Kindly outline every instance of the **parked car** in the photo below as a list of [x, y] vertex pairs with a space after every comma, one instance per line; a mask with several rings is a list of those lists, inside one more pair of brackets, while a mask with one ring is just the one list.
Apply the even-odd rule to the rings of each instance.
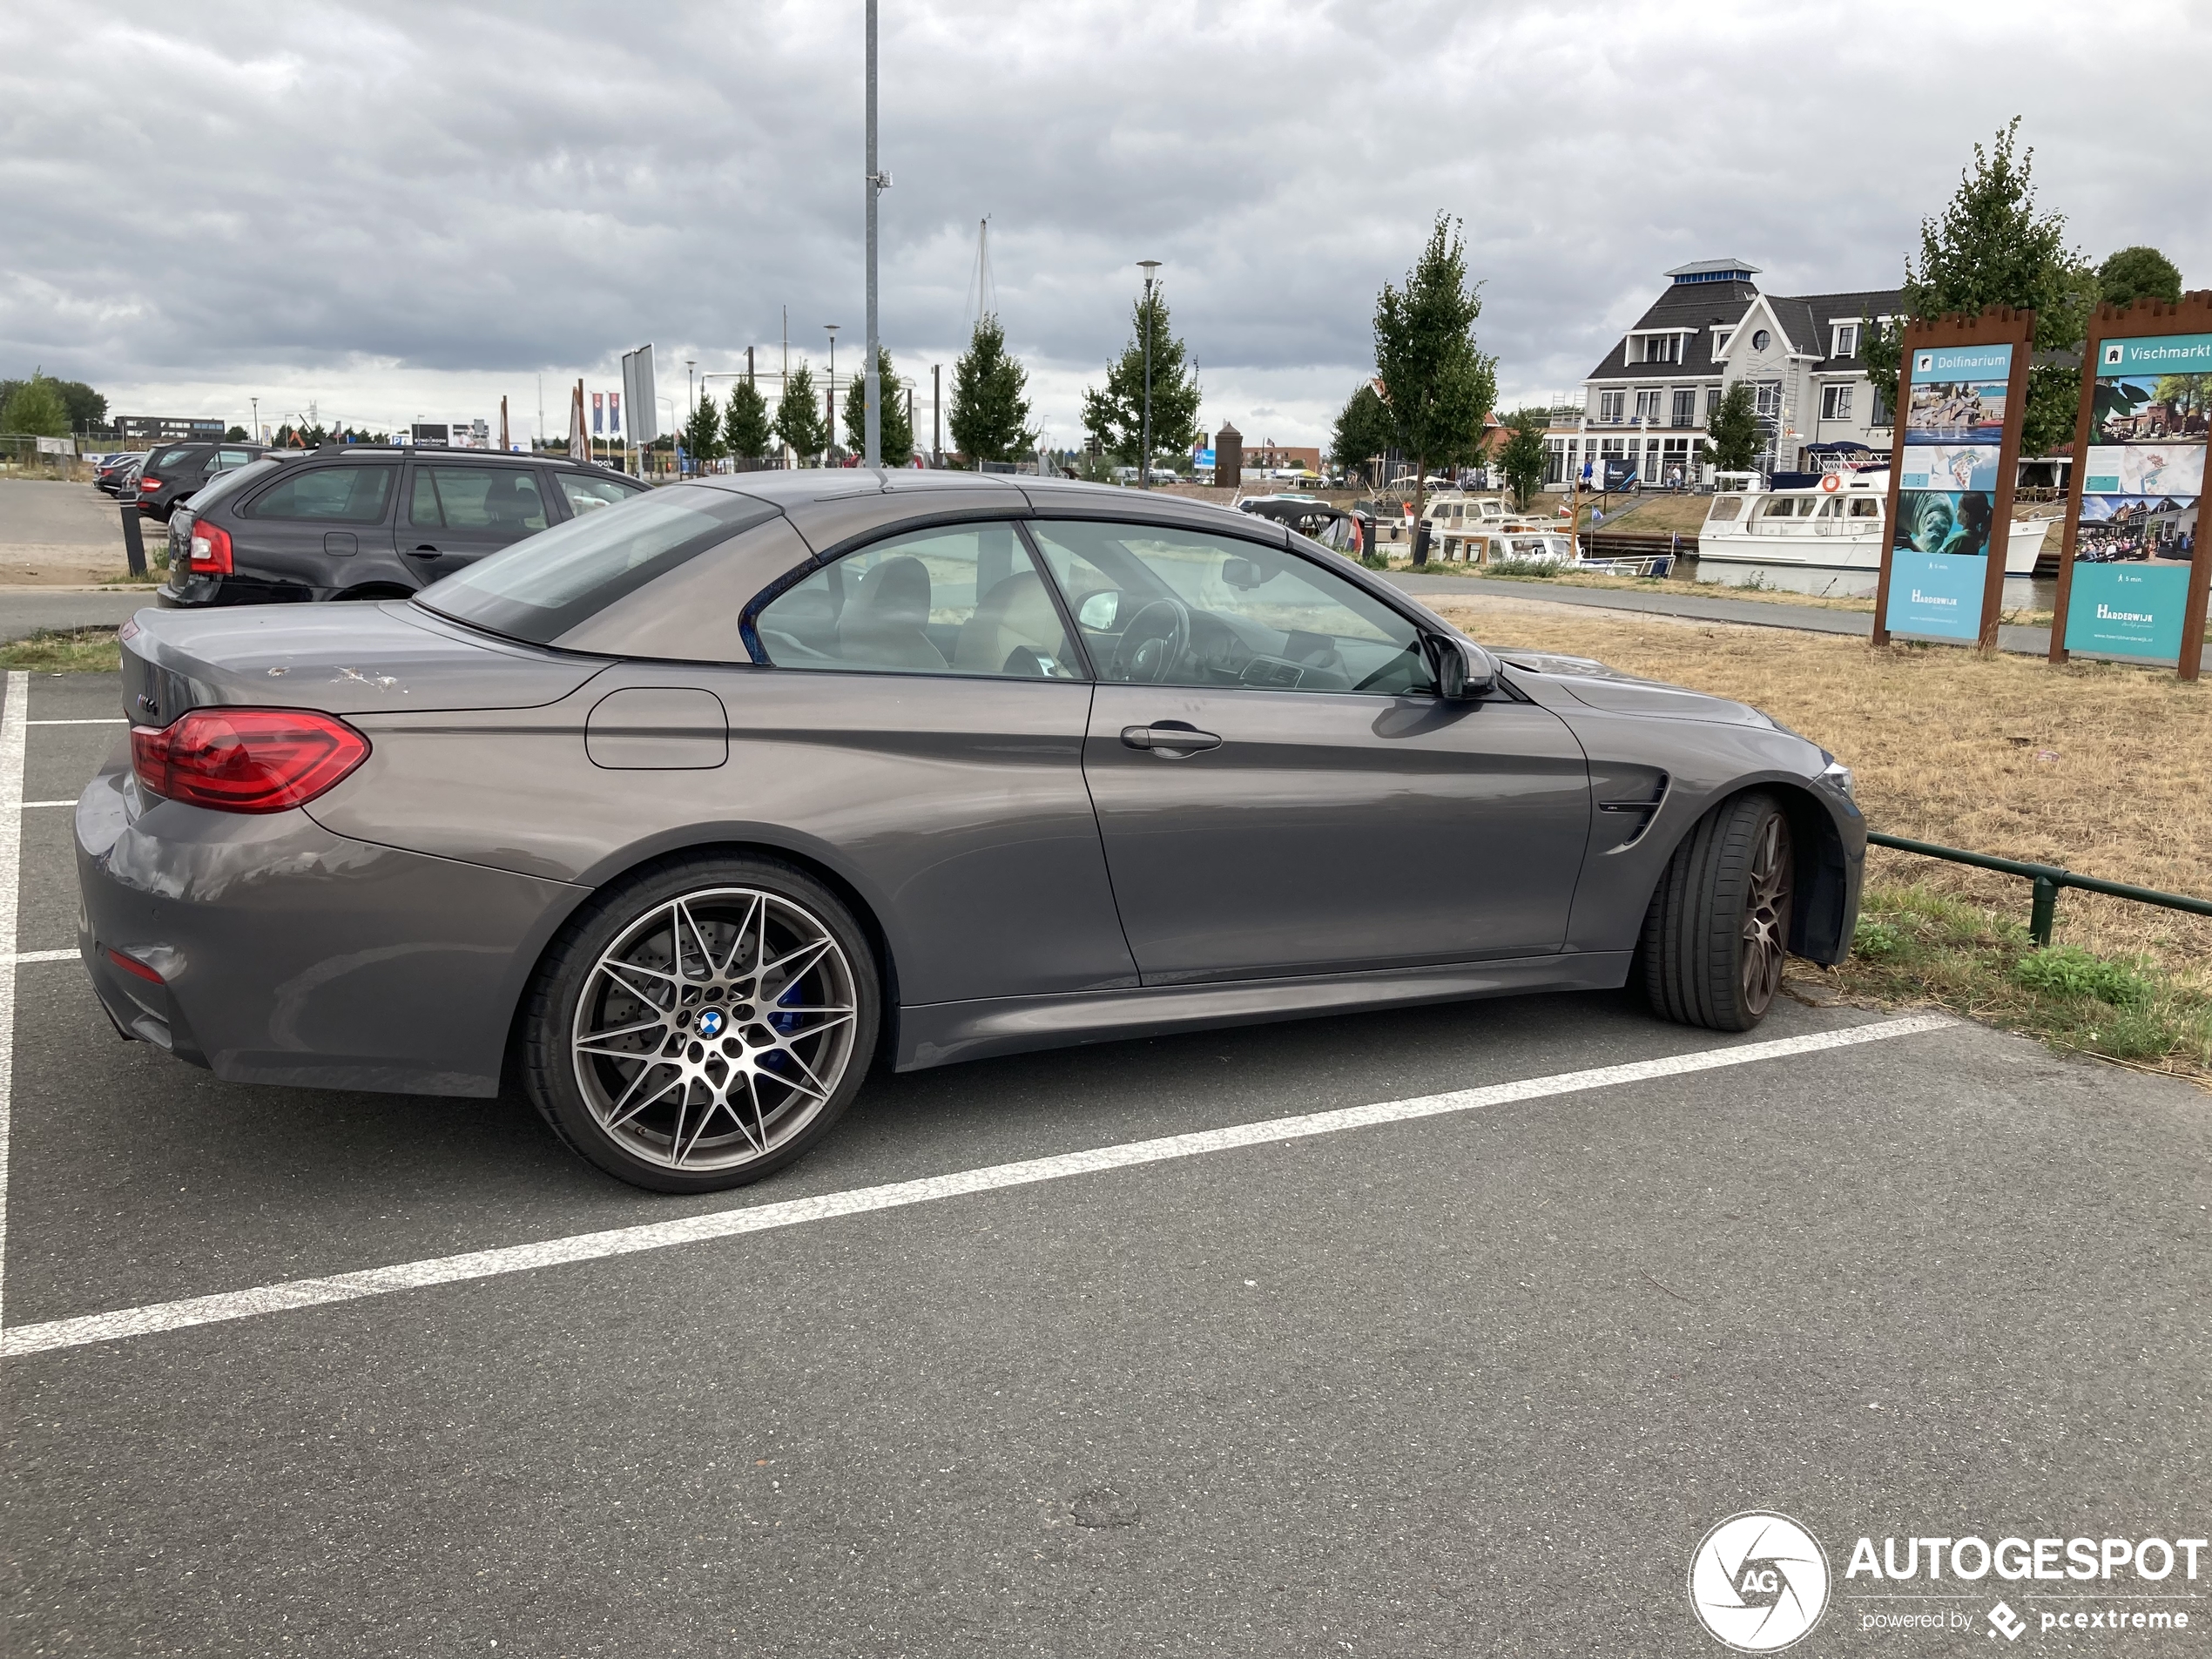
[[1731, 1031], [1756, 1025], [1777, 993], [1785, 949], [1832, 963], [1851, 947], [1866, 838], [1846, 768], [1753, 709], [1555, 655], [1486, 649], [1369, 572], [1264, 519], [1176, 498], [1047, 480], [924, 471], [759, 473], [678, 485], [569, 520], [398, 603], [251, 612], [143, 610], [122, 630], [122, 699], [132, 741], [86, 787], [74, 813], [82, 960], [118, 1029], [235, 1081], [482, 1096], [515, 1080], [570, 1145], [625, 1181], [675, 1192], [732, 1187], [792, 1162], [829, 1131], [879, 1055], [899, 1069], [1109, 1038], [1520, 992], [1635, 986], [1664, 1018]]
[[211, 477], [243, 467], [266, 452], [263, 445], [205, 442], [182, 443], [159, 448], [149, 454], [136, 484], [137, 498], [141, 513], [166, 523], [178, 504], [195, 495]]
[[95, 487], [119, 500], [126, 497], [134, 499], [137, 481], [146, 457], [144, 453], [125, 453], [108, 458], [95, 469]]
[[492, 452], [354, 445], [271, 455], [210, 485], [173, 516], [169, 525], [170, 576], [158, 592], [158, 603], [172, 608], [403, 597], [526, 537], [642, 493], [649, 486], [626, 475], [568, 460]]

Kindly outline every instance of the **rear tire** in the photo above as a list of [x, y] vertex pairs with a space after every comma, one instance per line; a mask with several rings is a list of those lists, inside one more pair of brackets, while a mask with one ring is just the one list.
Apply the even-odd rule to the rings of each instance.
[[1778, 988], [1790, 933], [1794, 884], [1794, 852], [1788, 817], [1774, 796], [1755, 790], [1723, 802], [1703, 818], [1671, 858], [1647, 911], [1631, 978], [1655, 1014], [1675, 1022], [1726, 1031], [1749, 1031], [1764, 1017]]
[[644, 871], [590, 902], [550, 948], [530, 991], [522, 1038], [522, 1078], [533, 1102], [563, 1142], [603, 1170], [633, 1185], [664, 1192], [703, 1192], [739, 1187], [794, 1163], [830, 1131], [863, 1082], [875, 1047], [881, 1002], [874, 961], [863, 932], [838, 896], [802, 871], [768, 859], [708, 856], [678, 860]]

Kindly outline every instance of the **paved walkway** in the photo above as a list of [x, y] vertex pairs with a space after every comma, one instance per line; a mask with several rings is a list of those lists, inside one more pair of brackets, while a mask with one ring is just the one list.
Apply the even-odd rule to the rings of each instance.
[[[1410, 594], [1425, 597], [1475, 595], [1612, 610], [1644, 613], [1866, 637], [1871, 637], [1873, 618], [1871, 613], [1757, 600], [1727, 598], [1674, 590], [1663, 586], [1633, 590], [1575, 588], [1542, 582], [1423, 575], [1396, 570], [1385, 577]], [[2008, 652], [2044, 658], [2049, 651], [2050, 631], [2047, 627], [2000, 624], [1999, 649]], [[2212, 645], [2203, 655], [2206, 666], [2212, 669]]]

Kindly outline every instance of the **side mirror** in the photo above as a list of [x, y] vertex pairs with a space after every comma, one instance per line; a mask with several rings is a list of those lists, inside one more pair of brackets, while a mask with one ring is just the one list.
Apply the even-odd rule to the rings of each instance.
[[1093, 632], [1103, 632], [1111, 629], [1117, 618], [1120, 596], [1117, 590], [1103, 590], [1092, 593], [1082, 600], [1077, 610], [1077, 620], [1082, 627]]
[[1435, 654], [1439, 691], [1445, 700], [1474, 700], [1495, 690], [1499, 670], [1496, 659], [1480, 646], [1453, 636], [1430, 636]]
[[1221, 579], [1225, 585], [1240, 591], [1248, 591], [1264, 584], [1269, 578], [1269, 574], [1255, 561], [1240, 557], [1231, 557], [1224, 560], [1220, 571]]

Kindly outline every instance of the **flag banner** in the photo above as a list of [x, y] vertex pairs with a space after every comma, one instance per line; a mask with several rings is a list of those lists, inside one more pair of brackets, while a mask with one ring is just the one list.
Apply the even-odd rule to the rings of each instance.
[[590, 394], [591, 411], [591, 431], [595, 436], [603, 435], [604, 431], [604, 393], [595, 391]]
[[622, 393], [610, 391], [608, 395], [608, 429], [610, 433], [617, 435], [622, 431], [621, 415], [621, 403]]

